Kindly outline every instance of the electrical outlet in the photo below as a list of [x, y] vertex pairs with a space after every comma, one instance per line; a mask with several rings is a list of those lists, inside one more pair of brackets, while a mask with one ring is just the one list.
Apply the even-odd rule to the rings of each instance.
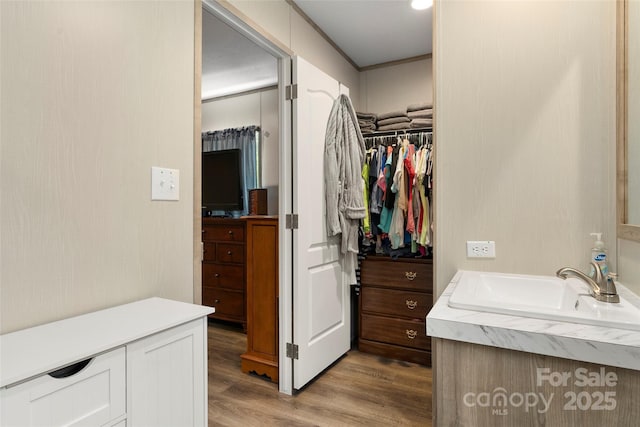
[[495, 258], [495, 241], [467, 241], [467, 257], [472, 258]]

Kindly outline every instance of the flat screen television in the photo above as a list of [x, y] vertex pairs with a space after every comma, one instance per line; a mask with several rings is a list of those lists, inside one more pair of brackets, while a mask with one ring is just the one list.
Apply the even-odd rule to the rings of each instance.
[[202, 152], [202, 209], [205, 216], [216, 215], [214, 216], [226, 215], [233, 211], [242, 211], [244, 208], [243, 195], [241, 149], [225, 150]]

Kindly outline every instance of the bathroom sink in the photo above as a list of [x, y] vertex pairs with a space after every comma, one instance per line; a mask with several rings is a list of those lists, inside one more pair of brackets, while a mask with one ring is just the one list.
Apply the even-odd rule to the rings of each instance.
[[453, 308], [569, 322], [633, 330], [640, 331], [640, 310], [621, 294], [619, 303], [609, 303], [597, 301], [591, 296], [588, 285], [577, 278], [569, 278], [565, 280], [552, 276], [542, 276], [470, 271], [462, 271], [457, 284], [449, 299], [448, 305]]

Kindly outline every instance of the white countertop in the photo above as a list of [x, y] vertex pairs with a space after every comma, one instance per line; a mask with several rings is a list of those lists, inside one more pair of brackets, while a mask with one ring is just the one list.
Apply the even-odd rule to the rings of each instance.
[[[427, 336], [435, 337], [539, 354], [636, 370], [640, 370], [640, 332], [636, 331], [525, 317], [451, 308], [447, 305], [449, 298], [455, 288], [461, 272], [458, 271], [427, 316], [426, 321]], [[619, 294], [635, 305], [640, 306], [640, 298], [621, 285], [617, 284]]]
[[213, 313], [214, 308], [159, 298], [150, 298], [34, 327], [6, 334], [0, 336], [0, 388], [79, 361], [144, 337]]

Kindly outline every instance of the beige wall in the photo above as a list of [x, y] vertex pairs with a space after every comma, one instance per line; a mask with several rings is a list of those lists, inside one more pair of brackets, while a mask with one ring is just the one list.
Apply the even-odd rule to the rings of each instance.
[[[436, 277], [437, 294], [441, 293], [457, 269], [468, 269], [539, 274], [552, 274], [560, 267], [569, 265], [586, 269], [592, 243], [589, 232], [602, 231], [609, 248], [610, 259], [615, 260], [615, 2], [533, 2], [440, 1], [436, 5], [435, 63], [436, 139]], [[465, 240], [495, 240], [497, 256], [494, 260], [466, 259]]]
[[[154, 295], [193, 302], [193, 182], [194, 4], [186, 1], [142, 2], [48, 2], [0, 2], [2, 50], [0, 56], [1, 78], [1, 103], [0, 180], [2, 184], [0, 212], [0, 329], [2, 333]], [[180, 169], [180, 202], [150, 202], [150, 169], [152, 165]]]
[[424, 102], [432, 102], [433, 95], [432, 59], [424, 59], [422, 60], [368, 70], [360, 73], [360, 81], [361, 111], [376, 113], [381, 113], [406, 110], [408, 105]]
[[635, 293], [640, 295], [640, 243], [621, 239], [618, 242], [618, 269], [619, 279], [621, 283], [635, 292]]
[[278, 212], [279, 166], [279, 132], [278, 109], [278, 93], [276, 89], [269, 90], [204, 102], [202, 106], [202, 130], [206, 131], [254, 125], [259, 125], [261, 129], [262, 165], [262, 187], [268, 189], [268, 213], [275, 216]]
[[345, 59], [300, 16], [285, 0], [229, 0], [229, 4], [236, 8], [277, 40], [287, 47], [297, 55], [301, 56], [309, 62], [350, 88], [350, 96], [356, 110], [360, 105], [360, 83], [358, 71]]

